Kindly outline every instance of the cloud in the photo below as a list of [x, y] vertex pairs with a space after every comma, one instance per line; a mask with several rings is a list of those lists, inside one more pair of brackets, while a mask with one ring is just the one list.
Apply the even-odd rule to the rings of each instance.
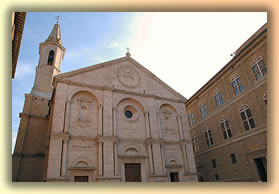
[[109, 44], [104, 47], [108, 48], [119, 48], [120, 46], [119, 42], [116, 42], [114, 41]]

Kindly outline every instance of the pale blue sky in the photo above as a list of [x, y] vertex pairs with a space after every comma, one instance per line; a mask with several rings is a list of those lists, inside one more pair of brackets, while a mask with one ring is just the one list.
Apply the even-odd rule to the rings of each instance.
[[189, 98], [225, 65], [231, 58], [230, 54], [240, 46], [267, 21], [267, 12], [228, 12], [206, 13], [202, 12], [154, 13], [132, 13], [126, 12], [116, 13], [100, 12], [102, 13], [70, 12], [28, 12], [27, 15], [15, 77], [12, 81], [12, 143], [14, 147], [19, 124], [19, 113], [23, 110], [24, 93], [30, 93], [34, 82], [36, 68], [39, 58], [39, 44], [47, 38], [56, 22], [55, 16], [59, 15], [61, 18], [59, 22], [61, 27], [62, 44], [67, 49], [61, 68], [62, 73], [125, 56], [127, 45], [131, 48], [131, 55], [136, 60], [175, 90], [187, 98]]

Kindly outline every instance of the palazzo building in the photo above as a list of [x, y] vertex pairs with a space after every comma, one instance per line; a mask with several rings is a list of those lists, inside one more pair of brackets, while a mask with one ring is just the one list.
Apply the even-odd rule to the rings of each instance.
[[267, 24], [265, 24], [236, 51], [231, 61], [226, 65], [190, 98], [186, 103], [186, 107], [193, 146], [199, 181], [240, 181], [244, 182], [255, 181], [267, 182], [267, 67], [268, 63], [267, 58]]
[[57, 22], [46, 41], [40, 44], [40, 56], [33, 88], [30, 94], [25, 94], [25, 102], [23, 110], [20, 114], [21, 119], [13, 157], [13, 181], [43, 181], [86, 182], [105, 181], [128, 182], [156, 182], [161, 181], [178, 182], [197, 182], [197, 177], [192, 144], [185, 108], [186, 99], [162, 81], [132, 58], [128, 51], [124, 57], [65, 73], [60, 72], [62, 62], [65, 52], [61, 39], [60, 26]]

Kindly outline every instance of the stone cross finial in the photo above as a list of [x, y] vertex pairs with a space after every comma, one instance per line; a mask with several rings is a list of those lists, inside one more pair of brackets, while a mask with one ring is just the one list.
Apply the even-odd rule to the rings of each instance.
[[60, 16], [56, 16], [55, 18], [57, 21], [57, 25], [59, 23], [59, 19], [62, 18]]
[[127, 51], [126, 56], [130, 57], [131, 55], [129, 51], [130, 50], [128, 46], [126, 49]]

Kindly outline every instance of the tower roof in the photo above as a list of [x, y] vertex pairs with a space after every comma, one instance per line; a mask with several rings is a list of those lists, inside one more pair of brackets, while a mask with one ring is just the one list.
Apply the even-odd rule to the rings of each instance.
[[56, 23], [53, 28], [47, 40], [48, 41], [49, 41], [62, 44], [61, 38], [60, 25], [57, 23]]

